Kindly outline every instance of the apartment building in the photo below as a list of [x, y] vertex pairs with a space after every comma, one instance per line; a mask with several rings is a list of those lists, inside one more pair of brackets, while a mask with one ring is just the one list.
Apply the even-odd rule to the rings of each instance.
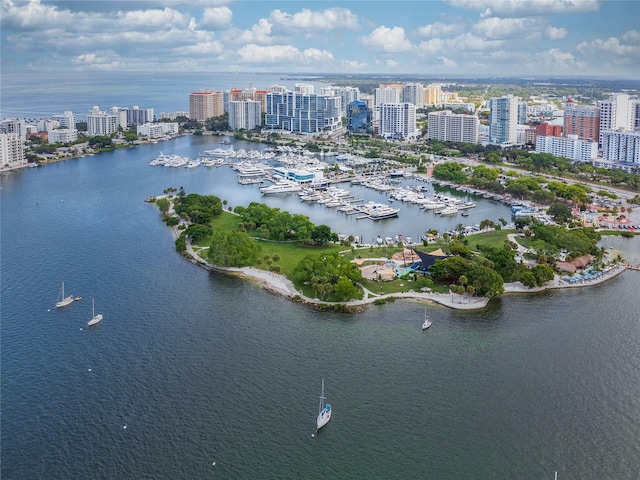
[[449, 110], [438, 112], [433, 112], [428, 114], [428, 123], [427, 138], [442, 141], [478, 143], [478, 129], [479, 121], [477, 116], [464, 114], [455, 114]]
[[228, 120], [230, 130], [252, 130], [262, 125], [261, 106], [260, 101], [250, 100], [243, 100], [239, 101], [233, 101], [229, 102], [229, 115]]
[[565, 135], [576, 135], [580, 139], [592, 141], [599, 141], [600, 135], [600, 108], [595, 106], [587, 105], [579, 105], [571, 99], [568, 99], [565, 105], [563, 130]]
[[535, 151], [538, 153], [547, 153], [576, 161], [585, 162], [589, 162], [597, 158], [598, 154], [598, 146], [597, 142], [578, 139], [577, 135], [571, 135], [568, 137], [562, 137], [540, 136], [536, 137], [536, 147]]

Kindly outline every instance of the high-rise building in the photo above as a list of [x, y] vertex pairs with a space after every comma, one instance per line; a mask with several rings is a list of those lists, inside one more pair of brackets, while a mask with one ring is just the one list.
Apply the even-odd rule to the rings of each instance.
[[204, 122], [207, 118], [218, 117], [224, 114], [224, 94], [218, 91], [202, 90], [203, 91], [192, 92], [189, 96], [189, 117], [198, 121], [199, 122]]
[[314, 87], [312, 84], [304, 83], [296, 83], [295, 86], [295, 92], [298, 93], [307, 95], [308, 94], [313, 94], [314, 92]]
[[440, 85], [436, 84], [431, 84], [424, 88], [423, 98], [425, 105], [440, 105], [442, 102], [442, 90]]
[[0, 133], [9, 134], [16, 134], [20, 138], [22, 142], [26, 141], [26, 125], [24, 120], [12, 118], [8, 118], [10, 119], [5, 119], [0, 122]]
[[228, 120], [230, 130], [252, 130], [261, 125], [261, 109], [260, 102], [253, 100], [244, 100], [240, 101], [233, 101], [229, 102], [229, 115]]
[[374, 105], [377, 107], [383, 104], [401, 103], [401, 89], [399, 88], [386, 86], [374, 89]]
[[94, 106], [87, 116], [87, 134], [90, 136], [101, 136], [110, 135], [118, 131], [119, 122], [118, 121], [118, 116], [100, 110], [98, 106]]
[[413, 104], [419, 107], [424, 104], [424, 86], [419, 83], [406, 83], [402, 88], [402, 101], [404, 102]]
[[352, 102], [360, 99], [360, 93], [358, 87], [343, 86], [345, 87], [329, 86], [327, 87], [321, 87], [320, 92], [320, 96], [339, 96], [341, 99], [341, 114], [342, 116], [346, 115], [347, 106]]
[[578, 139], [576, 135], [572, 135], [569, 137], [558, 137], [538, 136], [536, 139], [536, 153], [549, 153], [553, 155], [570, 159], [576, 161], [589, 162], [597, 158], [598, 152], [598, 146], [597, 142]]
[[304, 94], [293, 92], [285, 92], [281, 93], [267, 93], [267, 108], [265, 118], [265, 125], [270, 128], [302, 133], [318, 133], [322, 131], [334, 131], [342, 126], [340, 114], [340, 97], [330, 97], [313, 94]]
[[635, 111], [636, 99], [631, 99], [628, 94], [617, 93], [610, 95], [609, 100], [602, 100], [597, 102], [600, 109], [600, 143], [602, 146], [602, 132], [606, 130], [623, 131], [633, 130], [635, 121]]
[[24, 154], [24, 142], [18, 133], [0, 133], [0, 166], [15, 166], [25, 164], [26, 162]]
[[599, 141], [600, 135], [600, 108], [589, 105], [580, 105], [569, 98], [565, 104], [563, 132], [565, 136], [572, 135], [577, 135], [579, 139], [594, 141]]
[[428, 130], [427, 135], [429, 139], [434, 139], [442, 141], [477, 143], [478, 139], [478, 127], [479, 121], [477, 116], [464, 114], [454, 114], [448, 110], [445, 111], [428, 113]]
[[489, 119], [489, 143], [505, 147], [517, 144], [518, 106], [518, 97], [510, 95], [499, 97], [489, 99], [490, 114]]
[[416, 126], [416, 106], [409, 103], [386, 103], [379, 106], [379, 134], [384, 137], [390, 139], [404, 140], [415, 139], [418, 134]]
[[347, 130], [351, 132], [368, 132], [371, 128], [371, 121], [372, 117], [371, 112], [364, 101], [354, 100], [347, 105], [346, 114]]
[[[61, 115], [54, 115], [51, 119], [59, 121], [59, 127], [61, 128], [76, 129], [76, 122], [75, 117], [72, 111], [66, 111]], [[40, 130], [43, 131], [45, 130]]]
[[620, 131], [606, 130], [601, 132], [602, 142], [602, 158], [611, 162], [624, 163], [631, 163], [637, 165], [640, 169], [640, 131]]

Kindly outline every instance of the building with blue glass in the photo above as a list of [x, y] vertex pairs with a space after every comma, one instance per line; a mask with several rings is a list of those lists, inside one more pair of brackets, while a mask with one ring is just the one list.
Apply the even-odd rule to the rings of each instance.
[[365, 102], [358, 100], [348, 103], [346, 111], [346, 116], [347, 130], [350, 132], [358, 132], [365, 133], [371, 130], [372, 118], [372, 112], [367, 106]]

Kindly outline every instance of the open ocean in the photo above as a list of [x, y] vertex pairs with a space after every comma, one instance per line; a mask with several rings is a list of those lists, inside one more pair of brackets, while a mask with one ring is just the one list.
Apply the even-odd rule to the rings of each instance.
[[[433, 325], [426, 333], [420, 330], [425, 306], [410, 300], [369, 307], [361, 314], [322, 313], [283, 299], [250, 282], [212, 274], [186, 261], [175, 252], [174, 239], [153, 205], [143, 200], [173, 185], [191, 192], [216, 195], [236, 205], [262, 199], [256, 186], [239, 186], [230, 168], [171, 169], [147, 165], [162, 151], [196, 156], [204, 149], [215, 148], [216, 137], [182, 137], [177, 140], [0, 174], [0, 341], [1, 397], [0, 478], [5, 479], [171, 479], [248, 478], [273, 479], [553, 479], [557, 470], [559, 479], [636, 479], [640, 477], [640, 271], [627, 271], [601, 286], [498, 298], [482, 311], [462, 312], [433, 305], [427, 306]], [[270, 205], [309, 215], [316, 224], [326, 223], [337, 231], [370, 237], [392, 233], [417, 234], [432, 226], [446, 228], [434, 216], [402, 204], [399, 218], [377, 223], [357, 221], [320, 206], [305, 206], [293, 196], [268, 199]], [[333, 406], [332, 420], [312, 439], [322, 377], [328, 402]], [[640, 257], [640, 239], [607, 238], [606, 242], [629, 258]], [[473, 222], [505, 215], [502, 205], [480, 198]], [[58, 97], [53, 104], [42, 98], [16, 108], [25, 111], [69, 110]], [[67, 292], [83, 299], [60, 311], [53, 308], [62, 280]], [[105, 320], [90, 329], [91, 297]], [[108, 102], [88, 97], [87, 107]], [[162, 109], [142, 98], [137, 105]], [[131, 105], [135, 91], [118, 105]], [[358, 192], [374, 200], [374, 192], [364, 189]], [[8, 86], [3, 82], [3, 109]]]

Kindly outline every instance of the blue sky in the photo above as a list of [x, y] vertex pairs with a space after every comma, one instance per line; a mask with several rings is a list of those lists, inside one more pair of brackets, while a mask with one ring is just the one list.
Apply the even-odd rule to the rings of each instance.
[[1, 64], [3, 75], [14, 70], [57, 71], [127, 71], [323, 73], [400, 73], [428, 75], [524, 76], [575, 76], [640, 77], [640, 1], [553, 0], [333, 1], [265, 1], [184, 0], [98, 1], [1, 0]]

